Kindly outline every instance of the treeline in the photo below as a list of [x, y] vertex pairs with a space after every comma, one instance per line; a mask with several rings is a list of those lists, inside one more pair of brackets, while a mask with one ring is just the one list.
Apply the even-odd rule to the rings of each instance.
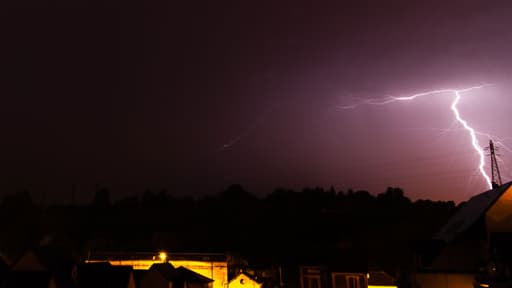
[[239, 185], [234, 185], [217, 194], [197, 198], [171, 195], [165, 191], [155, 192], [147, 191], [139, 197], [128, 197], [112, 204], [108, 189], [101, 189], [97, 191], [93, 202], [87, 205], [61, 205], [42, 208], [32, 202], [28, 191], [5, 196], [0, 204], [0, 218], [2, 230], [0, 242], [0, 252], [9, 257], [14, 258], [28, 248], [40, 245], [54, 246], [67, 251], [77, 258], [85, 257], [89, 251], [97, 250], [154, 251], [161, 249], [179, 252], [228, 252], [239, 255], [253, 263], [310, 262], [324, 260], [358, 258], [368, 262], [370, 266], [390, 271], [405, 268], [411, 263], [411, 249], [415, 241], [430, 238], [457, 208], [453, 202], [422, 200], [410, 201], [399, 188], [389, 188], [383, 193], [373, 195], [365, 191], [337, 191], [323, 188], [305, 189], [299, 192], [285, 189], [278, 189], [262, 198], [250, 193]]

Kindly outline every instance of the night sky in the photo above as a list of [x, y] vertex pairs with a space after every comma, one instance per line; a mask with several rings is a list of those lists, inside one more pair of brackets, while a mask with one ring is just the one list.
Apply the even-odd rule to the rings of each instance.
[[[279, 186], [299, 190], [307, 186], [364, 189], [376, 194], [390, 186], [399, 187], [412, 199], [425, 198], [460, 201], [488, 189], [477, 169], [478, 156], [470, 145], [469, 135], [455, 120], [450, 107], [454, 95], [446, 93], [380, 106], [359, 106], [354, 109], [339, 108], [373, 98], [399, 97], [436, 89], [459, 89], [482, 84], [494, 85], [464, 93], [459, 105], [461, 116], [478, 131], [491, 134], [501, 141], [501, 171], [504, 182], [512, 178], [512, 163], [510, 117], [512, 82], [512, 1], [416, 1], [412, 0], [336, 1], [196, 1], [186, 4], [175, 1], [57, 1], [11, 1], [1, 9], [3, 58], [2, 101], [0, 108], [0, 196], [27, 188], [36, 200], [45, 203], [70, 201], [71, 184], [76, 184], [76, 201], [90, 201], [97, 185], [109, 187], [115, 198], [141, 193], [147, 188], [158, 191], [165, 187], [170, 193], [200, 195], [219, 192], [230, 184], [239, 183], [249, 191], [263, 196]], [[479, 134], [480, 145], [486, 146], [490, 137]]]

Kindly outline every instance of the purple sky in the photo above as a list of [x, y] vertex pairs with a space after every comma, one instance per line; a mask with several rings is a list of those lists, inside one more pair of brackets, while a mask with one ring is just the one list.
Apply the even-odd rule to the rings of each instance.
[[[115, 197], [165, 188], [174, 193], [215, 193], [230, 184], [239, 183], [254, 193], [267, 194], [278, 186], [297, 189], [309, 186], [362, 189], [378, 194], [390, 186], [399, 186], [413, 199], [422, 198], [462, 200], [487, 189], [477, 169], [478, 157], [470, 145], [469, 135], [454, 120], [450, 105], [454, 96], [447, 93], [381, 106], [360, 106], [351, 110], [338, 108], [371, 98], [400, 97], [431, 90], [462, 88], [488, 83], [495, 85], [465, 93], [459, 105], [462, 117], [476, 130], [498, 136], [512, 148], [510, 124], [512, 64], [512, 3], [508, 1], [385, 1], [288, 1], [202, 1], [191, 4], [150, 3], [146, 1], [84, 1], [35, 1], [8, 4], [2, 12], [5, 51], [3, 65], [9, 76], [2, 78], [0, 187], [2, 195], [27, 187], [38, 201], [68, 201], [72, 183], [77, 183], [78, 200], [89, 201], [96, 184], [110, 186]], [[512, 177], [512, 153], [501, 147], [502, 179], [508, 182]], [[486, 146], [489, 137], [479, 136], [480, 144]]]

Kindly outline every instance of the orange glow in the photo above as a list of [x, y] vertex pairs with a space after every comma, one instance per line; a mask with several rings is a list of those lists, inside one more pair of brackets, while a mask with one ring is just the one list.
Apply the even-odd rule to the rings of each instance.
[[[152, 265], [156, 263], [161, 263], [158, 259], [157, 261], [155, 256], [155, 260], [108, 260], [109, 263], [114, 266], [130, 266], [135, 270], [148, 270], [151, 266]], [[99, 260], [86, 260], [86, 263], [94, 263], [103, 262], [105, 261]]]
[[167, 254], [166, 253], [162, 251], [162, 252], [159, 253], [159, 257], [162, 262], [165, 262], [167, 258]]
[[[509, 188], [505, 191], [494, 205], [490, 207], [486, 214], [487, 227], [490, 232], [506, 232], [512, 230], [512, 225], [510, 221], [508, 221], [512, 215], [512, 188]], [[480, 287], [485, 287], [484, 285]]]
[[[204, 261], [182, 260], [171, 260], [166, 253], [167, 262], [171, 263], [175, 268], [182, 266], [204, 276], [214, 280], [212, 288], [226, 288], [228, 285], [228, 280], [227, 261]], [[151, 260], [139, 260], [135, 259], [123, 260], [108, 260], [109, 263], [114, 266], [131, 266], [135, 270], [147, 270], [154, 264], [163, 261], [160, 253], [157, 258], [156, 256]], [[86, 263], [104, 262], [97, 260], [86, 260]]]
[[470, 274], [458, 273], [418, 273], [414, 275], [414, 279], [421, 287], [451, 288], [471, 288], [475, 287], [474, 283], [475, 283], [474, 275]]
[[491, 287], [489, 286], [491, 285], [482, 283], [478, 285], [481, 287], [485, 287], [486, 288]]
[[368, 288], [397, 288], [397, 286], [393, 286], [377, 285], [368, 285]]

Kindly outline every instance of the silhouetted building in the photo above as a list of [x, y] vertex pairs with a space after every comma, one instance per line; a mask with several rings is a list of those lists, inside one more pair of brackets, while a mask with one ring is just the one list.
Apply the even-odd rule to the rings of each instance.
[[168, 288], [173, 287], [173, 276], [175, 268], [169, 263], [155, 263], [145, 272], [140, 281], [140, 288]]
[[439, 288], [448, 287], [452, 288], [477, 286], [484, 287], [494, 287], [498, 285], [512, 285], [510, 270], [512, 262], [512, 249], [510, 244], [512, 239], [512, 182], [472, 197], [468, 202], [463, 204], [455, 214], [439, 232], [434, 236], [432, 240], [422, 244], [417, 248], [416, 263], [417, 272], [412, 275], [412, 286], [424, 288], [432, 287]]
[[300, 266], [299, 269], [299, 277], [300, 277], [299, 281], [300, 288], [329, 288], [329, 272], [327, 266]]
[[385, 272], [381, 271], [367, 271], [363, 269], [353, 269], [341, 270], [334, 268], [329, 268], [325, 266], [302, 266], [300, 269], [300, 288], [380, 288], [397, 288], [395, 279]]
[[[130, 253], [100, 252], [91, 253], [90, 257], [86, 261], [87, 263], [108, 262], [112, 265], [130, 266], [135, 270], [149, 270], [155, 264], [167, 263], [174, 267], [178, 267], [177, 270], [181, 272], [181, 266], [213, 281], [207, 285], [213, 288], [225, 288], [228, 284], [228, 270], [227, 259], [224, 254], [206, 253], [168, 253], [164, 255], [153, 253], [142, 253], [132, 252]], [[145, 275], [143, 274], [140, 279], [142, 284]], [[157, 268], [160, 269], [168, 269], [166, 268]]]
[[76, 287], [76, 264], [70, 259], [56, 250], [43, 247], [36, 249], [26, 251], [13, 265], [4, 280], [1, 287], [54, 287], [58, 288], [63, 287]]
[[173, 282], [173, 287], [178, 288], [212, 288], [214, 280], [213, 280], [193, 271], [182, 266], [176, 268], [174, 277]]
[[174, 268], [170, 263], [158, 263], [152, 265], [142, 277], [140, 284], [140, 288], [160, 288], [158, 287], [166, 288], [170, 287], [175, 288], [211, 288], [213, 280], [203, 276], [188, 269], [183, 267]]

